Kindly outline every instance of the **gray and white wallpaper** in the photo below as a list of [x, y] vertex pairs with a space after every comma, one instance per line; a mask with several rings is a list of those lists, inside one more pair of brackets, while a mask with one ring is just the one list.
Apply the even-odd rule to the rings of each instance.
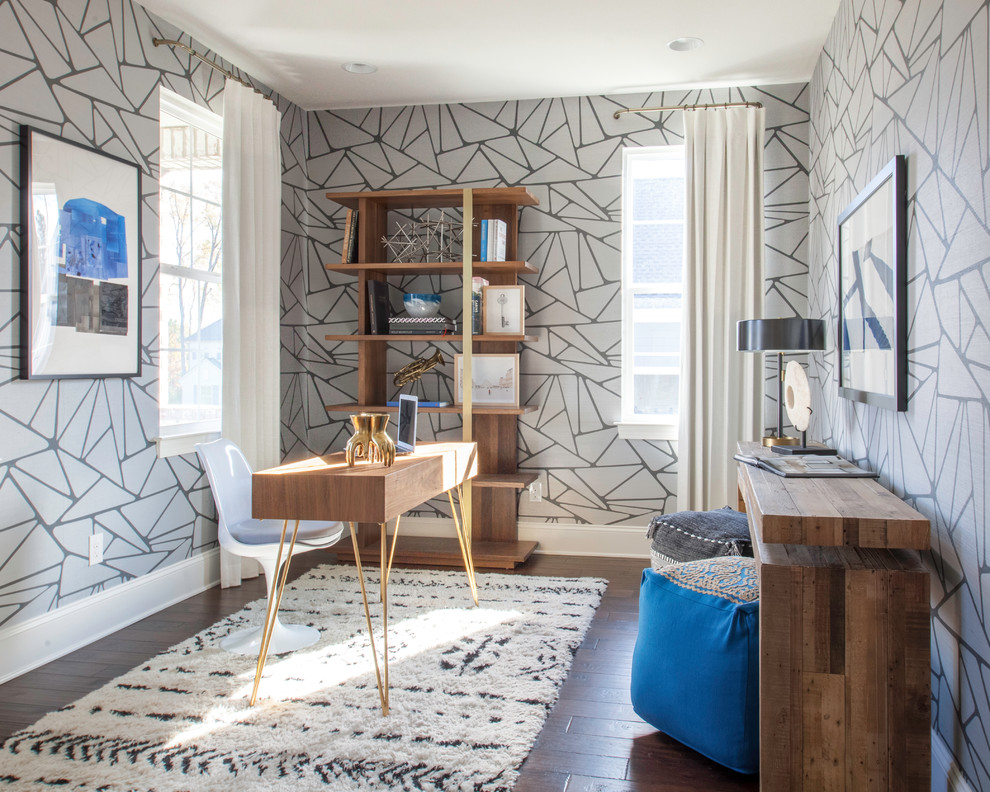
[[[181, 33], [127, 0], [0, 0], [0, 385], [0, 627], [9, 626], [216, 546], [214, 507], [195, 455], [158, 460], [153, 439], [158, 433], [158, 88], [160, 84], [193, 101], [220, 110], [223, 76], [177, 49], [153, 47], [152, 37], [180, 38]], [[137, 163], [142, 170], [142, 375], [134, 379], [18, 380], [18, 348], [20, 341], [19, 126], [26, 123]], [[287, 137], [300, 127], [300, 111], [283, 101], [287, 179], [292, 179], [294, 145]], [[105, 563], [88, 566], [88, 538], [98, 530], [106, 534]]]
[[[451, 186], [525, 186], [539, 198], [539, 206], [521, 210], [519, 256], [535, 264], [540, 273], [520, 278], [526, 287], [526, 329], [540, 340], [521, 346], [521, 401], [540, 406], [519, 421], [519, 467], [539, 473], [545, 498], [539, 504], [520, 499], [521, 520], [605, 525], [646, 525], [649, 515], [674, 509], [676, 446], [671, 442], [621, 440], [614, 425], [620, 413], [620, 324], [621, 148], [683, 142], [681, 112], [613, 117], [614, 110], [630, 107], [750, 100], [766, 105], [766, 178], [767, 316], [804, 314], [807, 304], [807, 85], [750, 88], [308, 113], [308, 196], [300, 190], [298, 255], [286, 274], [294, 305], [284, 318], [284, 452], [290, 456], [341, 449], [349, 434], [345, 414], [325, 414], [324, 404], [353, 402], [356, 397], [356, 344], [325, 342], [325, 334], [355, 332], [356, 322], [355, 278], [326, 272], [322, 264], [339, 260], [344, 211], [324, 197], [326, 191], [425, 188]], [[431, 350], [431, 344], [391, 345], [389, 372]], [[431, 415], [434, 434], [458, 437], [459, 418]], [[460, 278], [445, 276], [415, 290], [459, 294]], [[458, 348], [439, 346], [449, 362]]]
[[836, 222], [839, 213], [894, 154], [905, 154], [908, 162], [909, 396], [907, 413], [895, 413], [837, 398], [835, 349], [813, 355], [814, 412], [825, 424], [825, 439], [844, 453], [881, 472], [881, 482], [932, 519], [932, 551], [928, 559], [932, 577], [932, 681], [934, 726], [976, 789], [990, 789], [990, 666], [987, 502], [990, 486], [987, 458], [990, 441], [990, 252], [990, 89], [988, 85], [988, 9], [987, 0], [884, 0], [877, 2], [843, 0], [811, 82], [810, 310], [813, 316], [825, 318], [833, 336], [836, 319]]

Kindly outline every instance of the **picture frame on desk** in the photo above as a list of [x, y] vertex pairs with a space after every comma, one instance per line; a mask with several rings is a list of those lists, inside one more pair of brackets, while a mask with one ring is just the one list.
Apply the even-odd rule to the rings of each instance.
[[28, 379], [131, 377], [141, 375], [141, 172], [138, 164], [25, 125], [21, 127], [21, 378]]
[[[476, 406], [492, 406], [519, 407], [519, 365], [520, 355], [516, 354], [472, 354], [472, 404]], [[454, 354], [455, 374], [455, 404], [463, 404], [463, 354]]]
[[838, 217], [838, 308], [837, 335], [839, 396], [890, 410], [905, 411], [907, 407], [906, 208], [906, 167], [904, 155], [896, 155]]
[[482, 287], [483, 313], [483, 331], [485, 335], [513, 335], [524, 334], [524, 285], [506, 285], [504, 286], [486, 286]]

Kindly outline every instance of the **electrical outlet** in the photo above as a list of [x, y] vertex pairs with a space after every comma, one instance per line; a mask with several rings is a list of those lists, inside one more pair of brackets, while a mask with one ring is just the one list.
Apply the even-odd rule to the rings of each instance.
[[104, 536], [102, 532], [97, 532], [89, 537], [89, 565], [92, 566], [103, 562], [104, 552]]
[[539, 481], [534, 481], [529, 486], [529, 494], [531, 502], [538, 502], [542, 501], [542, 483]]

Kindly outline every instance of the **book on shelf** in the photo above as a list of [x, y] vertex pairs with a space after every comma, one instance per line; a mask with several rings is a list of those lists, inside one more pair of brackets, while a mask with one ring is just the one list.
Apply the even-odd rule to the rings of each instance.
[[385, 281], [373, 280], [368, 280], [367, 284], [368, 290], [369, 334], [389, 334], [390, 306], [388, 291], [389, 286]]
[[489, 281], [483, 277], [477, 276], [472, 277], [472, 334], [481, 334], [483, 331], [482, 296], [484, 287], [489, 285]]
[[480, 223], [479, 261], [504, 261], [506, 253], [507, 226], [505, 221], [497, 219], [482, 219]]
[[344, 236], [342, 243], [342, 252], [341, 263], [346, 264], [355, 262], [357, 258], [358, 222], [358, 210], [348, 209], [346, 213]]
[[412, 334], [424, 334], [451, 335], [457, 332], [456, 321], [438, 315], [430, 317], [421, 317], [399, 316], [390, 318], [388, 324], [388, 332], [393, 335]]
[[487, 261], [505, 261], [506, 251], [507, 226], [504, 220], [493, 219], [488, 221], [488, 236]]

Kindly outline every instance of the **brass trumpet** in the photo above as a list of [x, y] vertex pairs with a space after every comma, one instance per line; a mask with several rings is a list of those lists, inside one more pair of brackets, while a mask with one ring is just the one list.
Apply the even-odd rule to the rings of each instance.
[[407, 384], [418, 381], [422, 376], [425, 373], [438, 365], [444, 365], [445, 361], [439, 349], [430, 358], [420, 358], [404, 366], [397, 371], [393, 378], [393, 384], [397, 387], [401, 387]]

